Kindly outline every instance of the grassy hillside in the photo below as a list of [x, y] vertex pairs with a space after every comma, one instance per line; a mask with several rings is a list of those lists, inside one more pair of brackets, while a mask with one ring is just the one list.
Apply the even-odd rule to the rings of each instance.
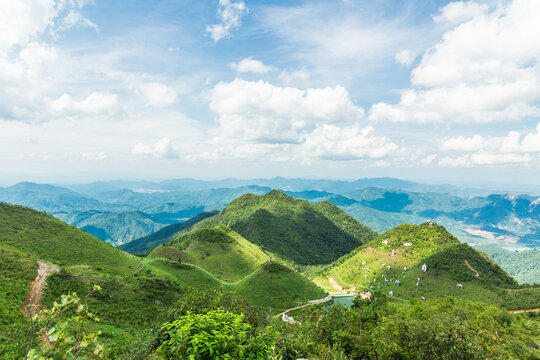
[[540, 284], [540, 250], [536, 249], [521, 251], [518, 252], [510, 251], [493, 246], [477, 246], [475, 248], [489, 255], [493, 259], [512, 276], [521, 283]]
[[[183, 262], [197, 265], [221, 279], [225, 281], [238, 281], [252, 272], [269, 259], [268, 255], [263, 252], [258, 246], [251, 243], [228, 227], [220, 224], [209, 228], [205, 228], [193, 231], [180, 236], [166, 246], [155, 249], [148, 257], [153, 258], [165, 256], [169, 258], [179, 259]], [[171, 247], [180, 251], [174, 251], [167, 247]]]
[[223, 224], [227, 225], [251, 242], [260, 246], [263, 250], [276, 254], [282, 258], [298, 264], [305, 265], [329, 263], [376, 236], [374, 232], [343, 213], [336, 207], [329, 205], [316, 206], [306, 200], [298, 200], [278, 191], [274, 190], [262, 196], [247, 194], [233, 201], [216, 216], [202, 221], [193, 227], [197, 229], [218, 224]]
[[[443, 297], [449, 295], [511, 308], [531, 308], [540, 306], [540, 288], [519, 288], [516, 281], [505, 272], [492, 260], [486, 255], [460, 242], [442, 227], [435, 224], [431, 227], [428, 223], [420, 225], [403, 224], [385, 233], [329, 266], [324, 267], [313, 277], [315, 282], [326, 289], [332, 289], [329, 276], [345, 288], [354, 286], [358, 290], [369, 289], [387, 292], [392, 291], [396, 297], [407, 299], [420, 298]], [[427, 272], [421, 271], [424, 263], [427, 267]], [[458, 288], [456, 284], [462, 284], [464, 288]], [[396, 281], [400, 281], [400, 286], [396, 285]]]
[[156, 247], [168, 241], [170, 237], [181, 230], [186, 229], [203, 220], [209, 217], [216, 215], [219, 211], [215, 211], [205, 212], [200, 214], [185, 222], [170, 225], [165, 227], [150, 235], [137, 239], [131, 241], [125, 244], [119, 246], [119, 248], [133, 254], [143, 254], [147, 253]]
[[182, 294], [182, 288], [175, 283], [158, 277], [150, 271], [144, 271], [134, 276], [135, 271], [141, 268], [140, 260], [88, 234], [49, 215], [24, 207], [0, 203], [0, 345], [13, 346], [20, 340], [21, 328], [25, 322], [21, 307], [28, 296], [31, 281], [37, 276], [37, 260], [41, 260], [60, 266], [60, 272], [49, 277], [42, 302], [45, 306], [49, 306], [63, 294], [74, 292], [84, 296], [95, 283], [99, 283], [104, 290], [90, 298], [90, 305], [103, 319], [102, 327], [107, 344], [115, 348], [122, 349], [128, 341], [141, 332], [141, 326], [153, 323], [164, 305], [175, 303]]
[[308, 279], [296, 272], [280, 264], [273, 262], [272, 264], [266, 263], [261, 267], [252, 275], [233, 286], [233, 289], [245, 297], [246, 299], [254, 304], [270, 307], [277, 311], [296, 306], [305, 303], [309, 300], [324, 298], [326, 294], [324, 291]]

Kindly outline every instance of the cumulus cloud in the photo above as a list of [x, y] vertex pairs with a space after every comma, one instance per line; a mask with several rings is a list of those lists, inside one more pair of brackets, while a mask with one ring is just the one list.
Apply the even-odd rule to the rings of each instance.
[[425, 52], [418, 66], [412, 71], [411, 80], [413, 87], [402, 91], [400, 102], [396, 104], [380, 103], [374, 104], [370, 110], [369, 118], [374, 121], [417, 122], [418, 123], [447, 121], [487, 123], [497, 121], [519, 121], [525, 118], [540, 116], [540, 109], [536, 106], [540, 100], [540, 23], [538, 19], [538, 2], [534, 0], [516, 0], [489, 10], [484, 6], [473, 3], [451, 3], [442, 9], [437, 21], [446, 21], [459, 22], [453, 28], [444, 34], [441, 42]]
[[153, 107], [166, 107], [171, 105], [177, 102], [177, 94], [175, 90], [171, 87], [165, 84], [157, 82], [151, 82], [138, 85], [136, 92], [144, 96], [146, 100], [146, 105]]
[[233, 62], [229, 64], [230, 67], [238, 72], [242, 72], [261, 73], [263, 74], [272, 71], [272, 67], [265, 65], [262, 61], [251, 58], [253, 57], [245, 58], [238, 62]]
[[52, 110], [56, 113], [66, 114], [87, 113], [93, 114], [105, 112], [110, 112], [117, 105], [118, 99], [118, 94], [93, 92], [83, 100], [79, 101], [73, 99], [71, 95], [65, 93], [52, 104]]
[[455, 24], [459, 23], [475, 18], [477, 18], [487, 12], [489, 8], [488, 6], [483, 4], [479, 4], [473, 1], [458, 1], [449, 3], [448, 5], [441, 9], [440, 13], [434, 16], [433, 19], [436, 23], [447, 22]]
[[409, 66], [413, 64], [417, 56], [415, 53], [409, 50], [401, 50], [395, 55], [394, 60], [397, 64], [405, 66]]
[[310, 77], [310, 73], [308, 71], [305, 67], [303, 67], [295, 71], [289, 71], [285, 70], [281, 71], [279, 75], [279, 79], [283, 84], [288, 85], [297, 80], [303, 82], [307, 81]]
[[179, 151], [169, 138], [166, 137], [159, 140], [155, 144], [150, 144], [138, 143], [134, 145], [131, 152], [135, 155], [139, 155], [152, 156], [160, 158], [173, 159], [180, 157]]
[[221, 22], [217, 24], [207, 25], [206, 30], [216, 43], [220, 40], [229, 36], [231, 31], [231, 30], [239, 28], [241, 24], [241, 20], [249, 11], [247, 7], [243, 1], [236, 2], [232, 2], [229, 0], [219, 0], [218, 8], [218, 12]]
[[376, 159], [387, 156], [394, 152], [398, 147], [384, 136], [375, 136], [373, 127], [369, 126], [361, 127], [358, 123], [350, 126], [340, 127], [332, 125], [323, 125], [317, 128], [312, 132], [304, 136], [305, 141], [301, 147], [304, 157], [338, 161], [343, 160], [356, 160], [366, 158]]
[[346, 89], [342, 87], [310, 88], [303, 90], [291, 87], [279, 87], [263, 81], [254, 82], [236, 78], [233, 82], [220, 82], [212, 90], [210, 94], [210, 108], [219, 115], [217, 119], [218, 127], [215, 132], [223, 137], [234, 139], [245, 139], [262, 143], [298, 143], [303, 135], [309, 132], [319, 125], [347, 123], [359, 120], [364, 116], [364, 110], [353, 103]]
[[511, 131], [505, 136], [494, 137], [490, 136], [482, 136], [477, 134], [470, 137], [466, 137], [460, 136], [448, 139], [442, 143], [441, 149], [455, 152], [468, 153], [454, 157], [447, 156], [439, 160], [439, 166], [459, 166], [490, 165], [520, 163], [527, 163], [537, 159], [540, 154], [540, 122], [536, 127], [535, 131], [525, 134], [515, 131]]

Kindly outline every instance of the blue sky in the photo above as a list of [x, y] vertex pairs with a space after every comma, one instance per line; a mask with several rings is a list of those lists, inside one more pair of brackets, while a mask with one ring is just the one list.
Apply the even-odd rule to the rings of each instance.
[[76, 182], [112, 179], [161, 179], [177, 177], [216, 178], [273, 176], [347, 178], [389, 176], [429, 182], [512, 183], [537, 184], [540, 173], [540, 10], [538, 0], [480, 1], [270, 1], [230, 0], [208, 1], [21, 0], [0, 5], [0, 183], [7, 184], [22, 180], [49, 182]]

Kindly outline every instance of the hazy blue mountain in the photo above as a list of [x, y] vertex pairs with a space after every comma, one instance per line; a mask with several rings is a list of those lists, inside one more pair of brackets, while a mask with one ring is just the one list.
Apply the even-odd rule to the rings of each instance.
[[149, 235], [129, 242], [119, 246], [119, 248], [133, 254], [146, 254], [157, 246], [169, 241], [171, 236], [180, 231], [186, 229], [203, 220], [209, 217], [216, 215], [219, 211], [215, 210], [214, 211], [204, 212], [182, 223], [178, 223], [167, 226]]
[[79, 212], [56, 215], [59, 219], [86, 231], [92, 235], [100, 239], [117, 246], [152, 233], [166, 226], [167, 224], [157, 222], [148, 215], [140, 211], [122, 212], [104, 212], [94, 210], [90, 211]]
[[22, 182], [13, 186], [5, 188], [0, 188], [0, 201], [26, 206], [41, 211], [45, 211], [53, 214], [58, 212], [62, 212], [78, 210], [89, 210], [94, 209], [111, 210], [115, 208], [120, 209], [120, 207], [104, 203], [96, 199], [82, 195], [66, 188], [45, 184], [39, 184], [28, 182]]

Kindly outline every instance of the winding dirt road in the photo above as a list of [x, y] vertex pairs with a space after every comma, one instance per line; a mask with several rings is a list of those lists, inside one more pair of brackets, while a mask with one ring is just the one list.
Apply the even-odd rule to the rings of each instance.
[[476, 277], [479, 278], [480, 276], [480, 275], [477, 270], [476, 270], [473, 268], [472, 267], [466, 259], [465, 258], [465, 263], [470, 270], [474, 272]]
[[40, 305], [43, 289], [46, 283], [47, 278], [54, 273], [59, 271], [59, 267], [53, 264], [38, 260], [39, 267], [37, 275], [30, 285], [30, 289], [28, 297], [24, 303], [21, 308], [27, 318], [31, 318], [38, 313]]

